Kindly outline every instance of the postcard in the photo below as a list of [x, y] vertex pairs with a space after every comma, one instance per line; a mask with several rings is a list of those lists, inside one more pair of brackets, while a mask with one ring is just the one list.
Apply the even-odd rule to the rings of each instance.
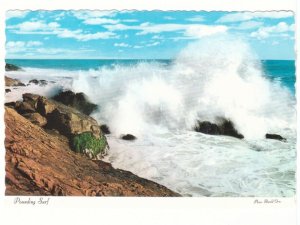
[[[289, 208], [289, 224], [296, 224], [296, 195], [297, 131], [295, 14], [294, 10], [244, 11], [165, 10], [113, 9], [21, 9], [5, 10], [5, 69], [3, 85], [4, 98], [5, 196], [11, 203], [11, 207], [56, 207], [54, 201], [71, 201], [88, 205], [92, 201], [91, 207], [109, 201], [114, 203], [136, 201], [140, 204], [158, 200], [163, 205], [167, 202], [175, 205], [181, 202], [206, 202], [212, 210], [218, 202], [238, 201], [246, 199], [254, 215], [261, 215], [255, 209], [273, 210], [274, 220], [281, 224], [280, 216], [274, 213]], [[246, 224], [240, 220], [228, 220], [225, 224]], [[265, 219], [273, 214], [263, 214], [261, 224], [268, 224]], [[174, 225], [180, 222], [170, 220]], [[218, 221], [209, 224], [223, 224]]]

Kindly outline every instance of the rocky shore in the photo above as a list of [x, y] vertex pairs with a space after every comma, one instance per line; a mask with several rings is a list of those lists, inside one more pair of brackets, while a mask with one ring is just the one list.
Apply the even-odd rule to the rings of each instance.
[[[100, 129], [106, 125], [100, 124], [89, 115], [97, 106], [89, 102], [84, 94], [68, 91], [59, 94], [52, 99], [29, 93], [23, 94], [23, 101], [5, 103], [5, 122], [6, 174], [5, 178], [6, 188], [5, 195], [27, 195], [31, 196], [40, 195], [69, 196], [180, 196], [180, 195], [157, 183], [139, 177], [130, 172], [113, 168], [111, 164], [100, 160], [107, 152], [109, 148], [105, 135]], [[18, 80], [5, 77], [6, 87], [15, 86], [25, 86]], [[9, 66], [10, 70], [15, 67]]]

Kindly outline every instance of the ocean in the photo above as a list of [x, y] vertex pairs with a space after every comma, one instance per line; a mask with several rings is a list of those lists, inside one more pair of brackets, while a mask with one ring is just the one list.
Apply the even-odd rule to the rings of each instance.
[[[6, 62], [22, 67], [23, 71], [14, 71], [6, 72], [7, 76], [17, 78], [26, 83], [31, 79], [43, 79], [56, 82], [43, 87], [33, 84], [15, 89], [6, 95], [6, 102], [19, 100], [23, 92], [31, 92], [50, 97], [62, 90], [70, 89], [76, 92], [84, 92], [92, 102], [99, 105], [99, 110], [91, 115], [100, 122], [108, 125], [113, 133], [107, 136], [110, 147], [109, 153], [104, 160], [112, 163], [114, 167], [128, 170], [140, 176], [157, 182], [185, 196], [195, 196], [218, 197], [222, 196], [237, 197], [255, 196], [260, 197], [290, 197], [295, 195], [296, 139], [295, 60], [256, 60], [243, 52], [233, 54], [229, 51], [213, 54], [191, 54], [184, 51], [172, 60], [115, 60], [85, 59], [39, 60], [7, 59]], [[213, 136], [195, 132], [193, 128], [197, 120], [216, 122], [218, 117], [228, 118], [234, 123], [238, 131], [246, 137], [242, 140], [226, 136]], [[265, 139], [265, 133], [275, 133], [287, 138], [287, 142]], [[120, 135], [128, 133], [135, 135], [138, 140], [131, 142], [120, 139]]]

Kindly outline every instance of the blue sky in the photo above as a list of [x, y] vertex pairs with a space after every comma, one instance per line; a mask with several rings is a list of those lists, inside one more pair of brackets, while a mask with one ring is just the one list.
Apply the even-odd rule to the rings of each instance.
[[295, 59], [294, 46], [294, 17], [292, 12], [283, 11], [279, 12], [228, 12], [178, 11], [6, 11], [6, 58], [35, 58], [39, 59], [46, 58], [52, 59], [75, 58], [88, 58], [121, 59], [131, 58], [140, 59], [167, 59], [174, 58], [178, 52], [191, 42], [200, 41], [204, 38], [227, 34], [246, 40], [261, 59]]

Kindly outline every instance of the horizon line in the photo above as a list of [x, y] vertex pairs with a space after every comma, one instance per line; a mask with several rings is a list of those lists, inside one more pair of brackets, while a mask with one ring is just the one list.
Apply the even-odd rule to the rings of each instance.
[[[174, 60], [174, 58], [5, 58], [5, 60]], [[262, 59], [256, 59], [259, 60], [281, 60], [290, 61], [294, 61], [297, 59], [289, 59], [267, 58], [269, 59], [264, 58]]]

